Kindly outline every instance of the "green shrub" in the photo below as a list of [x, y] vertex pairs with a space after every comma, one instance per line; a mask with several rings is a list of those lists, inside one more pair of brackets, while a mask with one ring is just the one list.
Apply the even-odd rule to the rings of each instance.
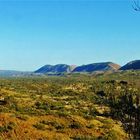
[[23, 115], [19, 114], [15, 117], [21, 120], [25, 120], [24, 121], [28, 120], [28, 117], [25, 115]]
[[97, 127], [93, 124], [90, 124], [87, 126], [86, 127], [90, 129], [92, 128], [96, 128]]
[[15, 125], [16, 126], [14, 122], [10, 122], [6, 125], [2, 126], [0, 126], [0, 132], [9, 132], [9, 131], [14, 129]]
[[74, 137], [71, 139], [76, 140], [97, 140], [97, 138], [93, 136], [88, 136], [81, 135]]
[[75, 129], [79, 129], [83, 127], [82, 126], [79, 122], [73, 121], [72, 124], [69, 125], [69, 128]]
[[48, 121], [44, 120], [39, 123], [41, 123], [45, 125], [50, 125], [54, 127], [55, 129], [59, 130], [60, 129], [64, 129], [66, 127], [64, 125], [55, 121]]
[[103, 140], [120, 140], [120, 138], [118, 134], [113, 130], [110, 130], [103, 138]]
[[37, 124], [33, 125], [36, 129], [41, 130], [45, 130], [45, 125], [40, 123], [35, 123]]

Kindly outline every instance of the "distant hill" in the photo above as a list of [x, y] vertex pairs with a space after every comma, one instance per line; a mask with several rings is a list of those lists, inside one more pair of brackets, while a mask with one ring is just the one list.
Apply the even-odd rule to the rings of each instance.
[[106, 62], [102, 63], [95, 63], [86, 65], [78, 66], [77, 67], [74, 65], [61, 64], [53, 65], [46, 65], [35, 71], [35, 73], [41, 73], [45, 74], [46, 72], [46, 74], [51, 73], [72, 73], [79, 72], [77, 73], [83, 72], [87, 72], [102, 71], [106, 71], [110, 70], [115, 71], [113, 70], [117, 70], [121, 67], [119, 65], [111, 62]]
[[76, 66], [74, 65], [60, 64], [56, 64], [58, 65], [46, 65], [35, 71], [35, 73], [44, 73], [42, 74], [49, 73], [69, 73], [73, 71], [73, 68], [74, 70]]
[[0, 70], [0, 77], [22, 77], [39, 76], [46, 76], [43, 74], [52, 75], [59, 75], [57, 76], [61, 75], [70, 74], [91, 73], [93, 72], [97, 74], [99, 73], [100, 74], [106, 72], [113, 72], [119, 70], [140, 70], [140, 60], [134, 60], [121, 67], [117, 64], [112, 62], [105, 62], [93, 63], [79, 66], [73, 65], [62, 64], [50, 65], [46, 65], [33, 72], [16, 71], [12, 70]]
[[5, 77], [6, 75], [7, 77], [12, 76], [12, 77], [15, 76], [23, 74], [23, 72], [11, 70], [0, 70], [0, 76], [4, 77], [3, 76]]
[[102, 71], [109, 71], [110, 70], [115, 71], [119, 69], [121, 67], [119, 65], [111, 62], [104, 62], [100, 63], [94, 63], [86, 65], [84, 65], [77, 67], [72, 71], [75, 72], [87, 72]]
[[32, 72], [26, 72], [11, 70], [0, 70], [0, 77], [24, 77], [35, 76], [39, 76], [39, 74], [36, 74]]
[[132, 61], [121, 67], [120, 70], [140, 70], [140, 60], [136, 60]]

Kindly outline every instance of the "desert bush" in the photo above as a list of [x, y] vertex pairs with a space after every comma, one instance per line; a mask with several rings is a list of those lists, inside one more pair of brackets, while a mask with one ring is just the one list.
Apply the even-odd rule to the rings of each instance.
[[89, 136], [79, 135], [80, 136], [72, 137], [73, 140], [97, 140], [97, 138], [93, 136]]
[[15, 124], [14, 122], [9, 122], [9, 123], [3, 126], [0, 126], [0, 130], [1, 134], [3, 132], [8, 132], [14, 129], [16, 125]]
[[78, 123], [80, 122], [73, 121], [69, 126], [69, 128], [74, 129], [79, 129], [83, 127], [82, 124]]
[[28, 120], [28, 116], [27, 115], [17, 114], [16, 117], [17, 118], [21, 120], [27, 121]]
[[37, 123], [33, 125], [36, 129], [43, 130], [45, 130], [45, 125], [41, 123]]
[[49, 125], [54, 127], [55, 129], [59, 130], [60, 129], [64, 129], [66, 127], [64, 125], [56, 121], [50, 121], [44, 120], [39, 123], [41, 123], [45, 125]]
[[103, 140], [121, 140], [121, 138], [114, 130], [110, 130], [102, 139]]
[[96, 128], [96, 125], [92, 124], [88, 124], [90, 125], [85, 126], [90, 129], [95, 128]]

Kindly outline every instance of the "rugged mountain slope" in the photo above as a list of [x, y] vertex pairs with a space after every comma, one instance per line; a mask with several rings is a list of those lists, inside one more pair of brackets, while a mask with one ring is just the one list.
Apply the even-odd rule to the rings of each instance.
[[135, 60], [133, 61], [132, 61], [121, 67], [120, 70], [136, 70], [140, 69], [140, 60]]
[[46, 65], [42, 67], [36, 71], [34, 72], [37, 73], [62, 73], [67, 72], [68, 73], [73, 71], [73, 69], [77, 66], [72, 65], [62, 64], [59, 64], [55, 65]]
[[117, 70], [121, 67], [119, 65], [111, 62], [104, 62], [100, 63], [96, 63], [85, 65], [80, 66], [75, 68], [73, 71], [74, 72], [88, 72], [101, 71], [116, 70]]

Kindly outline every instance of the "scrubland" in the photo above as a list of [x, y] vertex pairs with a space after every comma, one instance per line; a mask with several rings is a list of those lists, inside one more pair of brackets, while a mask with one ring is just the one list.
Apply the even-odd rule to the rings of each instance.
[[124, 72], [99, 74], [79, 74], [67, 75], [56, 77], [50, 76], [39, 77], [1, 78], [0, 81], [0, 140], [124, 140], [135, 139], [140, 136], [140, 71], [128, 71]]

